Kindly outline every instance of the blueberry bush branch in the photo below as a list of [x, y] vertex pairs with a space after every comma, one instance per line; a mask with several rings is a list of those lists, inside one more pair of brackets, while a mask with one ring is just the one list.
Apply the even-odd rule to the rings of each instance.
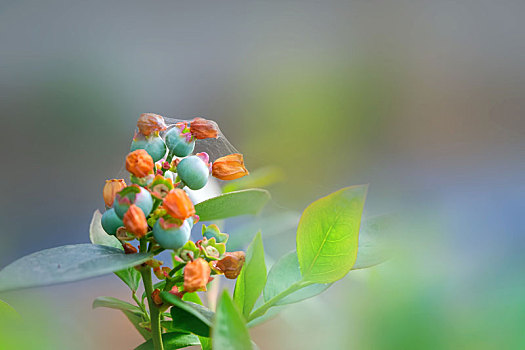
[[[203, 349], [248, 349], [256, 347], [249, 337], [248, 328], [268, 319], [278, 308], [318, 295], [353, 269], [370, 267], [383, 261], [374, 245], [359, 238], [362, 214], [368, 186], [355, 186], [342, 189], [312, 203], [302, 214], [297, 227], [296, 249], [282, 257], [267, 271], [262, 233], [246, 232], [244, 236], [253, 238], [246, 251], [227, 251], [228, 234], [222, 232], [217, 224], [203, 224], [199, 239], [191, 240], [191, 232], [199, 221], [216, 221], [240, 215], [258, 214], [270, 198], [267, 190], [246, 188], [250, 182], [242, 153], [223, 154], [212, 160], [207, 152], [195, 152], [196, 143], [223, 137], [216, 123], [202, 118], [172, 122], [159, 115], [147, 113], [141, 115], [125, 163], [129, 179], [108, 179], [102, 191], [106, 209], [103, 214], [95, 212], [90, 228], [90, 244], [71, 245], [44, 250], [19, 259], [0, 271], [0, 291], [74, 281], [113, 272], [130, 288], [133, 304], [110, 297], [98, 297], [93, 304], [93, 308], [106, 307], [121, 310], [146, 341], [136, 349], [176, 349], [198, 344]], [[203, 305], [198, 293], [207, 291], [210, 282], [221, 276], [236, 281], [232, 298], [226, 290], [218, 296], [215, 310]], [[230, 183], [221, 194], [196, 203], [192, 196], [207, 185], [212, 177]], [[274, 170], [266, 169], [254, 177], [253, 183], [264, 184], [279, 178]], [[171, 262], [167, 265], [156, 256], [166, 250], [171, 252]], [[34, 271], [34, 278], [25, 278], [28, 270]], [[237, 247], [243, 238], [237, 238]], [[141, 298], [137, 293], [143, 288]]]

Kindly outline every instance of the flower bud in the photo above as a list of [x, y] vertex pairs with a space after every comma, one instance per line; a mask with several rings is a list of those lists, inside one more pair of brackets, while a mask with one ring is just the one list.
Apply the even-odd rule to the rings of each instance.
[[123, 221], [127, 231], [133, 234], [138, 238], [145, 236], [148, 231], [148, 225], [143, 211], [136, 205], [132, 204], [127, 211], [124, 216]]
[[106, 180], [106, 183], [103, 189], [103, 195], [104, 201], [107, 207], [112, 208], [115, 197], [115, 195], [127, 186], [123, 179], [114, 179], [110, 180]]
[[105, 232], [109, 234], [110, 235], [116, 235], [116, 233], [119, 228], [123, 226], [123, 222], [122, 221], [117, 215], [114, 209], [112, 208], [113, 209], [109, 209], [102, 215], [101, 220], [101, 224]]
[[153, 227], [153, 235], [155, 239], [160, 245], [162, 247], [168, 249], [178, 249], [184, 246], [189, 239], [191, 233], [191, 229], [186, 219], [181, 224], [179, 220], [165, 220], [164, 218], [160, 218]]
[[248, 170], [245, 168], [242, 154], [235, 153], [220, 158], [215, 161], [212, 166], [212, 175], [217, 178], [223, 180], [233, 180], [244, 176], [249, 174]]
[[167, 127], [162, 116], [156, 114], [150, 113], [144, 113], [138, 118], [137, 126], [139, 130], [143, 135], [147, 136], [153, 133], [165, 130]]
[[191, 121], [190, 126], [190, 131], [193, 136], [197, 139], [218, 138], [218, 128], [217, 124], [213, 121], [204, 119], [204, 118], [197, 117]]
[[154, 136], [145, 138], [139, 134], [135, 136], [131, 144], [130, 151], [134, 151], [140, 149], [144, 149], [152, 158], [155, 163], [160, 160], [166, 155], [167, 148], [162, 138], [158, 136]]
[[242, 251], [235, 251], [237, 252], [226, 253], [224, 258], [216, 262], [215, 267], [224, 274], [226, 278], [231, 279], [237, 278], [240, 273], [245, 260], [245, 253]]
[[199, 258], [187, 264], [184, 270], [184, 290], [189, 293], [199, 291], [206, 291], [206, 285], [210, 277], [211, 269], [207, 262], [203, 258]]
[[135, 176], [140, 178], [144, 177], [153, 172], [154, 164], [152, 157], [143, 149], [138, 149], [128, 154], [126, 158], [126, 169]]
[[175, 155], [179, 157], [185, 157], [192, 153], [195, 146], [195, 142], [194, 138], [187, 127], [186, 123], [177, 123], [176, 126], [169, 130], [165, 135], [165, 141], [167, 146], [171, 152]]
[[[210, 170], [208, 165], [199, 154], [199, 155], [190, 156], [181, 160], [177, 167], [177, 173], [180, 178], [190, 189], [194, 190], [198, 190], [204, 187], [208, 181], [209, 174]], [[202, 154], [206, 156], [205, 159], [208, 159], [208, 155], [205, 153]]]
[[171, 216], [177, 219], [184, 220], [195, 214], [195, 210], [194, 206], [189, 197], [185, 191], [181, 189], [174, 189], [167, 194], [164, 200], [163, 207], [167, 212]]

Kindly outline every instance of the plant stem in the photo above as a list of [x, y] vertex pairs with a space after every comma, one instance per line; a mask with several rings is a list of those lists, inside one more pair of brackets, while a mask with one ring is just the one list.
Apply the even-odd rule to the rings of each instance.
[[262, 305], [257, 309], [250, 314], [247, 321], [251, 321], [255, 319], [264, 315], [267, 311], [267, 310], [273, 306], [280, 300], [294, 292], [311, 284], [311, 282], [298, 281], [282, 292], [272, 298]]
[[[144, 267], [141, 269], [141, 273], [145, 291], [147, 296], [150, 315], [151, 328], [153, 345], [155, 350], [164, 350], [162, 339], [162, 335], [160, 319], [160, 310], [155, 304], [152, 298], [153, 288], [152, 278], [151, 273], [151, 267]], [[140, 241], [140, 247], [141, 253], [147, 249], [147, 241], [143, 237]]]

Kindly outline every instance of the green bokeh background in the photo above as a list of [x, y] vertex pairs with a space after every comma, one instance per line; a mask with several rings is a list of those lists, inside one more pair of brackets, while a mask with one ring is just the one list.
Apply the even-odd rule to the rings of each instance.
[[[249, 170], [271, 165], [281, 168], [285, 179], [270, 188], [274, 201], [269, 209], [301, 211], [314, 199], [348, 185], [370, 183], [365, 216], [394, 212], [401, 226], [391, 237], [395, 253], [391, 261], [370, 270], [352, 272], [319, 297], [288, 307], [279, 317], [251, 331], [260, 349], [524, 349], [525, 296], [523, 219], [525, 50], [523, 43], [523, 1], [406, 1], [154, 1], [5, 1], [0, 2], [0, 84], [1, 126], [0, 267], [30, 252], [63, 244], [88, 242], [88, 224], [94, 209], [103, 207], [101, 192], [105, 179], [120, 175], [138, 115], [149, 111], [173, 118], [190, 119], [198, 115], [216, 120], [229, 141], [244, 154]], [[116, 277], [110, 276], [69, 284], [0, 294], [23, 318], [13, 322], [0, 310], [0, 349], [129, 349], [140, 343], [140, 337], [121, 314], [113, 310], [91, 310], [92, 299], [105, 294], [129, 300], [128, 291]], [[270, 260], [294, 248], [294, 231], [264, 241]], [[233, 230], [241, 222], [233, 220], [227, 228]]]

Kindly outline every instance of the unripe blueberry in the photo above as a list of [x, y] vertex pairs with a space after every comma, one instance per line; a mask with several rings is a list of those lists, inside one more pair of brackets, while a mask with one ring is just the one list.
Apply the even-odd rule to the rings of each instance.
[[123, 221], [116, 215], [115, 211], [113, 208], [109, 209], [102, 215], [101, 219], [101, 223], [104, 230], [104, 231], [110, 235], [115, 235], [118, 228], [124, 226]]
[[165, 156], [167, 150], [166, 145], [162, 139], [163, 138], [156, 136], [158, 137], [150, 137], [145, 139], [141, 139], [138, 137], [134, 138], [131, 144], [130, 151], [134, 151], [138, 149], [144, 149], [152, 158], [155, 163]]
[[153, 229], [153, 233], [155, 240], [159, 243], [161, 247], [168, 249], [178, 249], [183, 247], [189, 239], [191, 231], [190, 226], [186, 219], [180, 226], [178, 224], [169, 222], [161, 218], [155, 223]]
[[140, 208], [144, 213], [146, 217], [149, 215], [153, 207], [153, 201], [150, 192], [143, 188], [135, 185], [127, 187], [116, 195], [113, 207], [117, 216], [122, 219], [131, 205], [134, 204]]
[[204, 187], [207, 183], [210, 171], [208, 167], [205, 163], [200, 157], [196, 156], [191, 156], [181, 160], [177, 167], [177, 173], [180, 178], [190, 189], [194, 190], [198, 190]]
[[179, 157], [185, 157], [192, 153], [194, 149], [195, 145], [195, 141], [192, 136], [188, 129], [187, 133], [182, 129], [178, 127], [174, 127], [165, 134], [165, 141], [167, 146], [171, 152], [175, 155]]

